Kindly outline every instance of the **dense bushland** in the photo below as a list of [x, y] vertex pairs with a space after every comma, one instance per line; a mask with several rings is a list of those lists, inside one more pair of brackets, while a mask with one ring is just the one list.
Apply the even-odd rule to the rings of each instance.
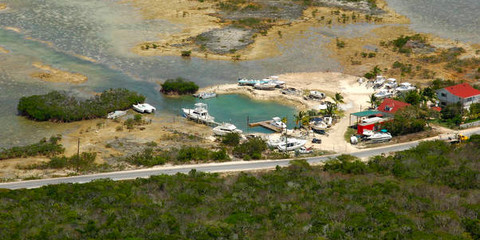
[[168, 150], [159, 148], [147, 148], [140, 152], [129, 156], [124, 159], [125, 161], [135, 165], [144, 166], [149, 166], [162, 165], [168, 162], [176, 164], [195, 162], [222, 161], [226, 161], [230, 159], [227, 153], [226, 149], [223, 148], [215, 151], [197, 146], [183, 146], [179, 149], [173, 148]]
[[0, 160], [7, 159], [24, 157], [37, 156], [46, 156], [50, 157], [59, 154], [63, 153], [65, 150], [63, 146], [58, 142], [61, 140], [61, 136], [53, 136], [48, 139], [44, 138], [37, 143], [25, 146], [15, 147], [10, 148], [6, 149], [2, 149], [0, 152]]
[[243, 173], [221, 177], [217, 174], [200, 173], [193, 170], [188, 174], [164, 175], [129, 181], [102, 180], [84, 184], [63, 184], [28, 190], [0, 190], [0, 239], [333, 239], [480, 239], [480, 197], [479, 170], [480, 136], [473, 136], [468, 144], [450, 145], [443, 142], [423, 142], [416, 148], [388, 156], [377, 156], [368, 163], [364, 163], [352, 156], [344, 155], [327, 163], [324, 167], [314, 167], [301, 160], [292, 162], [291, 166], [261, 173]]
[[53, 91], [44, 95], [35, 95], [21, 98], [17, 108], [20, 114], [38, 121], [45, 121], [50, 120], [54, 121], [67, 122], [90, 119], [102, 117], [106, 117], [108, 113], [117, 110], [124, 110], [130, 108], [133, 104], [140, 103], [145, 101], [145, 97], [135, 92], [124, 89], [109, 89], [98, 95], [86, 100], [81, 100], [69, 95], [65, 92]]
[[166, 80], [162, 85], [161, 83], [161, 92], [165, 94], [177, 94], [179, 95], [192, 94], [198, 91], [199, 87], [198, 85], [191, 81], [186, 81], [188, 80], [178, 77], [180, 78]]

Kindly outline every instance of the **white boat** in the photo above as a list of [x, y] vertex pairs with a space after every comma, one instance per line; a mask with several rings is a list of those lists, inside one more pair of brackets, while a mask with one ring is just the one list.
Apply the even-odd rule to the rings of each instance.
[[115, 119], [122, 116], [126, 115], [127, 111], [122, 111], [118, 110], [113, 112], [108, 113], [107, 118], [108, 119]]
[[287, 138], [287, 142], [280, 143], [277, 147], [278, 150], [281, 151], [293, 151], [297, 149], [299, 149], [305, 145], [307, 141], [302, 139], [290, 138], [291, 139], [289, 142], [289, 138]]
[[212, 98], [216, 97], [218, 95], [214, 92], [202, 92], [200, 93], [193, 96], [195, 96], [201, 99], [205, 99]]
[[401, 83], [395, 90], [401, 92], [411, 91], [416, 90], [416, 87], [407, 82], [403, 82], [405, 83]]
[[188, 109], [182, 108], [183, 113], [186, 118], [189, 119], [202, 122], [205, 123], [213, 123], [214, 121], [214, 117], [209, 115], [209, 114], [207, 110], [207, 104], [203, 103], [196, 103], [194, 109]]
[[392, 93], [387, 90], [381, 90], [373, 95], [378, 98], [387, 98], [393, 96], [393, 93]]
[[147, 103], [143, 103], [141, 104], [137, 104], [132, 106], [135, 111], [142, 113], [152, 113], [157, 110], [156, 109], [156, 108]]
[[389, 78], [385, 81], [387, 82], [383, 85], [387, 88], [391, 88], [392, 89], [397, 87], [397, 83], [395, 78]]
[[287, 129], [285, 128], [287, 127], [285, 123], [281, 121], [282, 120], [278, 117], [273, 117], [275, 118], [272, 118], [271, 124], [276, 127], [283, 129]]
[[331, 126], [333, 121], [333, 118], [331, 117], [324, 117], [323, 119], [325, 123], [329, 126]]
[[385, 77], [378, 75], [375, 80], [374, 83], [375, 86], [382, 86], [385, 82], [386, 81]]
[[242, 86], [254, 86], [256, 84], [261, 83], [259, 84], [263, 83], [267, 83], [271, 81], [269, 79], [259, 80], [249, 79], [243, 78], [238, 80], [238, 84]]
[[327, 123], [326, 123], [322, 121], [316, 121], [318, 122], [313, 122], [315, 123], [310, 125], [310, 126], [312, 129], [319, 130], [324, 130], [328, 128], [328, 127]]
[[310, 98], [323, 99], [326, 97], [325, 93], [317, 91], [310, 91], [309, 96]]
[[274, 90], [277, 86], [277, 84], [270, 82], [266, 82], [268, 83], [258, 83], [254, 85], [255, 90], [256, 89], [263, 90]]
[[222, 124], [214, 128], [213, 129], [214, 134], [219, 136], [223, 136], [229, 133], [236, 133], [240, 134], [243, 132], [239, 129], [236, 129], [238, 128], [234, 125], [229, 123], [222, 123]]
[[385, 142], [391, 140], [392, 138], [391, 134], [387, 132], [387, 133], [378, 132], [368, 137], [368, 139], [374, 142]]
[[303, 154], [309, 154], [313, 153], [313, 148], [300, 147], [298, 150], [298, 153]]

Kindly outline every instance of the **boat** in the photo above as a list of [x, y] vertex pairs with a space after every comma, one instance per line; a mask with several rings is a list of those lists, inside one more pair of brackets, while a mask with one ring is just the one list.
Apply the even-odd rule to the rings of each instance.
[[258, 83], [254, 85], [254, 88], [260, 90], [274, 90], [277, 86], [277, 84], [269, 82], [267, 83]]
[[282, 120], [278, 117], [274, 117], [273, 119], [272, 117], [271, 125], [272, 125], [279, 128], [283, 129], [287, 129], [285, 128], [287, 127], [285, 123], [281, 121]]
[[373, 95], [378, 98], [387, 98], [393, 96], [393, 93], [392, 93], [387, 90], [381, 90]]
[[279, 144], [276, 148], [280, 151], [293, 151], [299, 149], [304, 146], [307, 142], [306, 140], [293, 138], [287, 138], [287, 141]]
[[391, 134], [387, 132], [378, 132], [371, 135], [367, 138], [373, 142], [385, 142], [391, 140], [392, 138]]
[[374, 86], [382, 86], [385, 82], [386, 81], [385, 77], [384, 77], [380, 75], [379, 75], [377, 76], [376, 77], [376, 78], [374, 82]]
[[205, 99], [212, 98], [216, 97], [218, 95], [214, 92], [202, 92], [196, 95], [195, 96], [201, 99]]
[[314, 122], [314, 124], [311, 124], [310, 127], [314, 130], [324, 130], [328, 128], [328, 127], [327, 123], [323, 122], [324, 121], [320, 121], [318, 122]]
[[331, 117], [324, 117], [323, 120], [328, 126], [331, 126], [333, 121], [333, 118]]
[[209, 114], [207, 110], [207, 104], [203, 103], [196, 103], [194, 109], [188, 109], [182, 108], [183, 114], [187, 119], [189, 119], [205, 123], [214, 123], [214, 117], [209, 115]]
[[395, 78], [389, 78], [385, 81], [387, 82], [383, 85], [387, 88], [391, 88], [392, 89], [397, 87], [397, 83]]
[[395, 90], [399, 92], [404, 92], [416, 90], [416, 87], [407, 82], [403, 82], [405, 83], [401, 83]]
[[134, 110], [140, 113], [152, 113], [157, 110], [156, 109], [156, 108], [147, 103], [144, 103], [140, 104], [135, 104], [132, 106]]
[[229, 123], [222, 123], [222, 124], [214, 128], [213, 129], [214, 134], [219, 136], [223, 136], [229, 133], [236, 133], [240, 134], [243, 132], [239, 129], [236, 129], [238, 128], [234, 125]]
[[242, 86], [254, 86], [256, 84], [269, 83], [270, 81], [270, 79], [269, 79], [258, 80], [250, 79], [243, 78], [238, 80], [238, 84]]
[[113, 112], [108, 113], [107, 118], [108, 119], [115, 119], [122, 116], [126, 115], [127, 111], [122, 111], [118, 110]]

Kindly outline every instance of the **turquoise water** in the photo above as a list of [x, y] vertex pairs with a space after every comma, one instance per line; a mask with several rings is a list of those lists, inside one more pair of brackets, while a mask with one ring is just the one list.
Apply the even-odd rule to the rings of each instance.
[[219, 95], [218, 97], [202, 100], [192, 98], [194, 97], [183, 98], [181, 105], [185, 108], [192, 108], [195, 102], [202, 102], [207, 104], [210, 115], [214, 116], [216, 122], [227, 122], [232, 123], [245, 132], [264, 132], [268, 133], [272, 131], [259, 127], [249, 128], [247, 124], [247, 116], [250, 120], [250, 122], [255, 122], [269, 120], [275, 117], [286, 117], [288, 121], [287, 126], [292, 129], [295, 125], [293, 116], [296, 112], [295, 108], [268, 101], [255, 101], [243, 95]]

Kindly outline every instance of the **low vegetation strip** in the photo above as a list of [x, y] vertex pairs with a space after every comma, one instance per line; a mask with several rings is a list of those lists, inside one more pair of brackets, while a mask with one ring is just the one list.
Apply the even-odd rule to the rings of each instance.
[[0, 160], [15, 158], [37, 156], [46, 156], [51, 157], [63, 153], [65, 150], [63, 146], [59, 142], [62, 138], [59, 136], [52, 136], [47, 141], [46, 137], [37, 143], [25, 146], [8, 148], [9, 149], [4, 149], [0, 151]]
[[441, 142], [427, 142], [414, 149], [398, 153], [390, 157], [377, 157], [367, 164], [345, 155], [328, 163], [325, 167], [308, 165], [304, 160], [295, 161], [288, 167], [260, 173], [244, 173], [223, 176], [192, 171], [188, 174], [164, 175], [128, 181], [101, 180], [85, 184], [63, 184], [28, 190], [0, 190], [0, 239], [269, 239], [479, 239], [480, 235], [480, 198], [478, 152], [480, 142], [478, 137], [472, 137], [469, 143], [451, 146]]
[[41, 121], [49, 121], [69, 122], [97, 118], [102, 117], [106, 117], [108, 113], [117, 110], [124, 110], [130, 108], [133, 104], [140, 103], [145, 101], [145, 97], [135, 92], [124, 89], [109, 89], [99, 95], [86, 100], [81, 100], [68, 95], [64, 92], [54, 91], [44, 95], [35, 95], [21, 98], [17, 108], [20, 114], [28, 117], [34, 120]]

